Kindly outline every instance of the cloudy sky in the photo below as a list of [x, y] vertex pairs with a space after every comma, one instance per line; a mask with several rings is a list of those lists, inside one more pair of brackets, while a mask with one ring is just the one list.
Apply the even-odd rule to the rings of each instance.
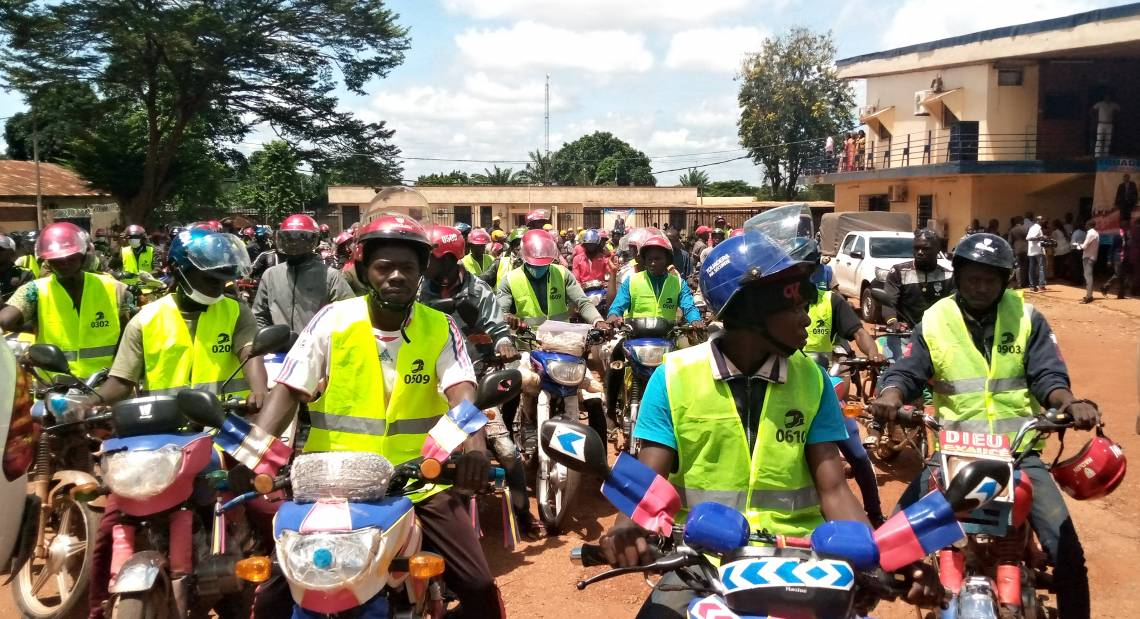
[[[543, 146], [544, 78], [551, 75], [551, 150], [595, 129], [609, 131], [651, 156], [655, 172], [722, 160], [745, 154], [738, 145], [735, 73], [745, 53], [758, 51], [764, 38], [796, 26], [833, 32], [841, 58], [990, 28], [1070, 14], [1125, 2], [1097, 0], [881, 0], [871, 2], [767, 0], [393, 0], [389, 3], [409, 29], [412, 42], [405, 62], [385, 80], [370, 84], [367, 96], [343, 95], [341, 105], [368, 120], [386, 120], [396, 131], [394, 140], [406, 157], [453, 159], [457, 162], [405, 160], [405, 178], [454, 169], [476, 172], [493, 164], [469, 160], [526, 160], [526, 153]], [[748, 160], [704, 168], [714, 180], [740, 178], [759, 185], [760, 173]], [[17, 95], [0, 95], [0, 118], [22, 109]], [[658, 185], [676, 184], [679, 171], [658, 173]], [[504, 167], [522, 168], [522, 164], [502, 163]]]

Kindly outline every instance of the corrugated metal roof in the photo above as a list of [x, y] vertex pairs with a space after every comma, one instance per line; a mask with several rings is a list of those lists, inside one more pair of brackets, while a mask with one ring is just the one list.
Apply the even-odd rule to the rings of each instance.
[[[106, 192], [90, 187], [88, 183], [74, 172], [60, 165], [48, 163], [40, 163], [41, 190], [42, 196], [57, 197], [70, 197], [107, 196]], [[36, 180], [35, 165], [33, 161], [0, 160], [0, 197], [36, 196]]]

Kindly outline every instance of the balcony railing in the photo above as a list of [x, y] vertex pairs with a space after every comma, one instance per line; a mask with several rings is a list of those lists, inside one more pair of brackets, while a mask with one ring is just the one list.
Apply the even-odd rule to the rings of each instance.
[[[812, 175], [863, 171], [970, 161], [1022, 161], [1039, 159], [1038, 146], [1041, 137], [1035, 129], [1022, 133], [979, 133], [977, 123], [964, 122], [955, 127], [880, 138], [868, 137], [860, 149], [858, 142], [850, 146], [845, 143], [845, 136], [836, 136], [833, 140], [833, 148], [828, 151], [825, 139], [811, 142], [808, 147], [816, 149], [805, 169], [805, 174]], [[1049, 148], [1048, 159], [1063, 158], [1067, 149]], [[1069, 136], [1056, 136], [1066, 142]], [[1079, 155], [1074, 152], [1069, 157]]]

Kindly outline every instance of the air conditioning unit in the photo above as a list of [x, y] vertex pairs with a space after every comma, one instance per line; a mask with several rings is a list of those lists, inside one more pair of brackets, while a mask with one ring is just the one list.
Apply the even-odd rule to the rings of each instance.
[[878, 111], [878, 107], [874, 105], [867, 105], [860, 108], [859, 113], [859, 118], [865, 118], [877, 112]]
[[935, 91], [928, 89], [926, 90], [919, 90], [914, 93], [914, 116], [930, 116], [929, 111], [921, 104]]
[[906, 185], [888, 185], [888, 198], [889, 202], [907, 202], [907, 189]]

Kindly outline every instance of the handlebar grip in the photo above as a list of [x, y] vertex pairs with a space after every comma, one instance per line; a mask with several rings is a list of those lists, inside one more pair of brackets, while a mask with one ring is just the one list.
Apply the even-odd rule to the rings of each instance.
[[571, 560], [579, 563], [583, 567], [590, 567], [602, 565], [609, 565], [599, 545], [591, 544], [584, 544], [571, 550]]
[[922, 411], [917, 410], [914, 406], [908, 405], [903, 405], [897, 412], [895, 421], [901, 425], [910, 427], [923, 425], [924, 421]]

